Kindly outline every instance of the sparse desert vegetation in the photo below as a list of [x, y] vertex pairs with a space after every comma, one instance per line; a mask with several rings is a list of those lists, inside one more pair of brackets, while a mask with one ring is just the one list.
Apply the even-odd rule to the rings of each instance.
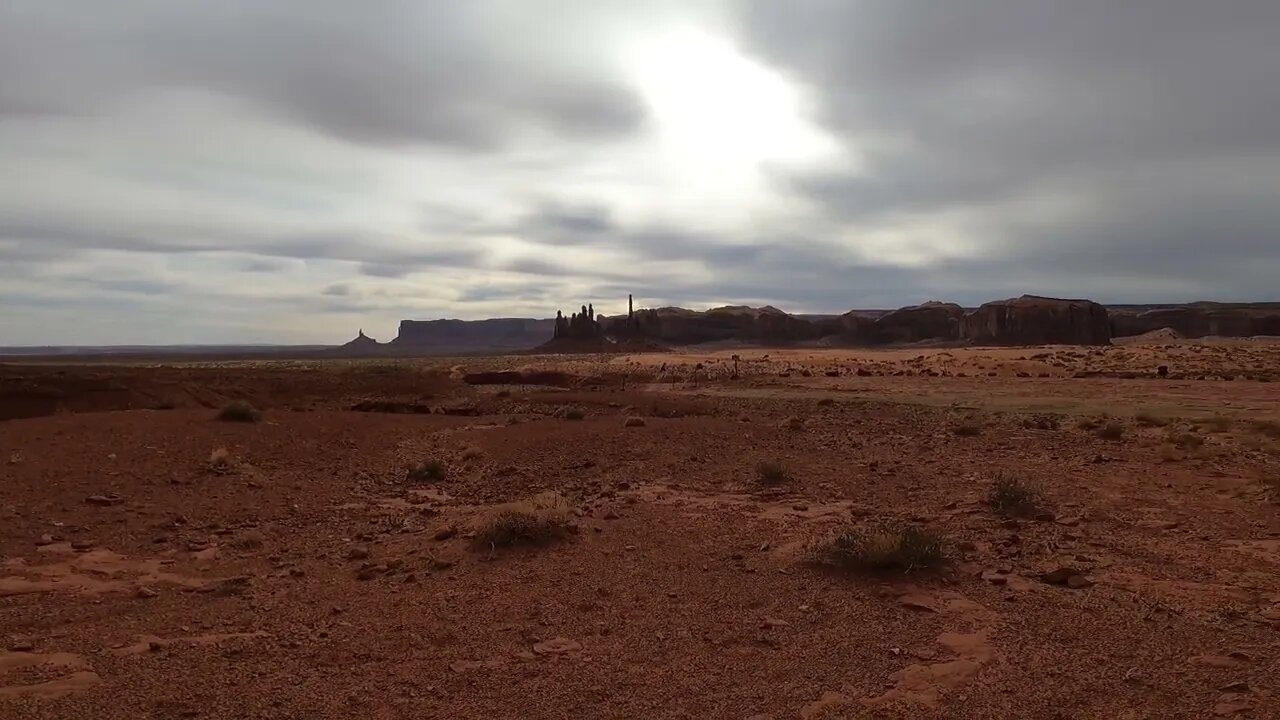
[[[1274, 717], [1280, 666], [1270, 649], [1280, 622], [1279, 510], [1280, 383], [1220, 378], [1211, 365], [1262, 365], [1204, 344], [1148, 349], [953, 348], [868, 351], [818, 348], [399, 361], [395, 363], [246, 363], [174, 366], [0, 367], [0, 413], [26, 407], [5, 389], [38, 387], [56, 401], [43, 414], [0, 422], [0, 508], [19, 508], [0, 524], [0, 717], [313, 717], [505, 717], [515, 707], [532, 717], [664, 717], [674, 692], [690, 717], [725, 717], [1053, 717], [1067, 707], [1116, 718], [1136, 707], [1161, 718], [1214, 717], [1217, 707], [1249, 706], [1233, 717]], [[271, 409], [266, 423], [213, 423], [206, 398], [248, 397]], [[522, 381], [545, 371], [557, 386], [469, 385], [468, 373], [512, 373]], [[192, 399], [160, 414], [151, 408], [176, 387]], [[85, 377], [112, 392], [78, 390]], [[1167, 384], [1149, 369], [1170, 365]], [[176, 690], [171, 677], [197, 679]]]
[[841, 569], [877, 573], [893, 572], [905, 574], [939, 568], [946, 559], [943, 538], [935, 531], [910, 525], [890, 523], [882, 523], [869, 526], [848, 525], [816, 547], [813, 553], [818, 561]]
[[226, 422], [251, 423], [261, 420], [262, 413], [248, 402], [241, 400], [237, 400], [227, 404], [220, 409], [217, 415], [217, 419]]

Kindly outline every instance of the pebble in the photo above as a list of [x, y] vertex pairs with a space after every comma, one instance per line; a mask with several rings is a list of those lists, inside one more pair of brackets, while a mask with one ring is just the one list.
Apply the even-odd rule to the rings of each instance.
[[158, 595], [157, 591], [145, 586], [139, 586], [135, 592], [135, 596], [141, 599], [149, 599], [157, 597]]

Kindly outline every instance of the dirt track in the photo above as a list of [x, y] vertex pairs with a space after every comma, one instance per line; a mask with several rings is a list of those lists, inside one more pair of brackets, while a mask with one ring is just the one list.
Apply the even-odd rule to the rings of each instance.
[[[1280, 484], [1280, 388], [1275, 345], [1187, 346], [1161, 348], [1051, 349], [864, 354], [740, 351], [736, 379], [730, 354], [359, 363], [249, 364], [212, 367], [2, 367], [0, 443], [0, 717], [31, 718], [635, 718], [1175, 718], [1280, 717], [1280, 515], [1271, 483]], [[842, 524], [888, 520], [930, 528], [946, 537], [950, 563], [938, 573], [882, 577], [835, 572], [809, 563], [810, 547]], [[544, 548], [479, 549], [469, 536], [495, 505], [553, 492], [574, 507], [573, 536]], [[572, 389], [465, 384], [466, 371], [525, 366], [559, 369], [580, 379]], [[1026, 480], [1042, 493], [1040, 519], [999, 518], [984, 502], [1000, 474]], [[259, 424], [218, 423], [212, 407], [245, 396], [266, 410]], [[435, 458], [449, 467], [440, 483], [409, 484], [405, 468]], [[791, 479], [780, 488], [760, 488], [752, 469], [761, 460], [779, 461]], [[1081, 578], [1074, 587], [1046, 582], [1042, 573], [1065, 567]], [[1099, 437], [1102, 410], [1124, 427], [1119, 440]], [[367, 402], [406, 414], [349, 410]], [[1169, 364], [1174, 380], [1152, 377], [1157, 364]], [[585, 420], [565, 419], [566, 407], [582, 409]]]

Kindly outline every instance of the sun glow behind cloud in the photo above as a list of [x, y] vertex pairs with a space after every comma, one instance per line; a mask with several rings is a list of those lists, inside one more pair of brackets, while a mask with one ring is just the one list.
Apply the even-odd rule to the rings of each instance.
[[635, 44], [624, 60], [644, 101], [648, 106], [661, 159], [679, 168], [683, 178], [701, 192], [738, 196], [762, 190], [763, 170], [772, 167], [806, 167], [835, 160], [841, 146], [806, 117], [806, 102], [800, 90], [781, 75], [741, 54], [731, 43], [700, 30], [684, 29], [649, 37]]

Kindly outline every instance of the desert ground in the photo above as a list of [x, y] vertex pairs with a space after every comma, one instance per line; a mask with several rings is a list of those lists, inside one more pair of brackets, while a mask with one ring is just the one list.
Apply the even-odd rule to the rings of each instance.
[[0, 364], [0, 718], [756, 718], [1280, 718], [1280, 343], [1240, 340], [1074, 347], [858, 350], [749, 348], [617, 356], [525, 356], [406, 360]]

